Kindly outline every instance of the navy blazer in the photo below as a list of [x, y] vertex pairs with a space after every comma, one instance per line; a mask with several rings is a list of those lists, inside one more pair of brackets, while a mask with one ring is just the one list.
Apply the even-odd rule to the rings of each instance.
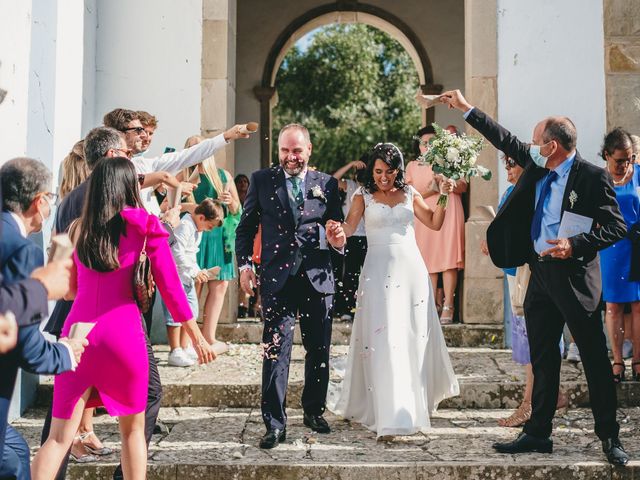
[[315, 290], [322, 294], [334, 294], [334, 281], [329, 248], [321, 248], [319, 226], [323, 227], [328, 219], [342, 221], [342, 213], [337, 180], [327, 174], [308, 169], [305, 180], [304, 205], [298, 222], [296, 224], [289, 201], [284, 170], [279, 166], [257, 171], [252, 174], [250, 185], [243, 207], [244, 211], [236, 232], [236, 251], [239, 267], [250, 265], [253, 251], [253, 242], [259, 226], [261, 226], [261, 290], [266, 294], [277, 293], [284, 287], [299, 248], [303, 258], [302, 266]]
[[[42, 283], [33, 279], [27, 279], [11, 284], [5, 281], [1, 273], [4, 263], [1, 259], [3, 256], [2, 242], [0, 240], [0, 313], [11, 311], [15, 316], [19, 326], [29, 325], [35, 322], [38, 322], [48, 314], [47, 291]], [[0, 239], [4, 240], [4, 236], [2, 226], [2, 222], [0, 222]], [[2, 205], [2, 194], [0, 185], [0, 205]]]
[[3, 211], [1, 214], [2, 230], [2, 237], [0, 240], [2, 247], [0, 254], [1, 271], [5, 282], [12, 283], [28, 278], [35, 269], [44, 265], [44, 254], [41, 248], [29, 239], [22, 236], [18, 225], [14, 217], [8, 212]]

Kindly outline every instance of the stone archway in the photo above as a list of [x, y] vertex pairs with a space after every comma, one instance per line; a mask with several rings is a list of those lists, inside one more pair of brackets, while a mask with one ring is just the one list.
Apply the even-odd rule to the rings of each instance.
[[[275, 81], [278, 70], [287, 52], [302, 37], [313, 30], [322, 26], [338, 23], [360, 23], [372, 26], [388, 34], [401, 44], [412, 60], [417, 72], [421, 88], [424, 93], [441, 93], [442, 85], [434, 84], [431, 64], [426, 50], [416, 35], [405, 22], [381, 8], [365, 4], [346, 1], [314, 8], [292, 21], [279, 35], [270, 50], [264, 65], [261, 85], [254, 87], [254, 93], [260, 104], [260, 162], [262, 167], [270, 166], [271, 144], [272, 109], [277, 102], [277, 93]], [[423, 123], [433, 121], [433, 111], [423, 111]]]

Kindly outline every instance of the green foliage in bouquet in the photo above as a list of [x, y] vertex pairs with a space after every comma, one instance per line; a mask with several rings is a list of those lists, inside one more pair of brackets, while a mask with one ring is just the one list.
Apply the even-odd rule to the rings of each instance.
[[[417, 161], [422, 164], [431, 166], [434, 173], [456, 181], [463, 179], [467, 181], [472, 177], [477, 176], [489, 181], [492, 175], [491, 171], [485, 167], [477, 164], [477, 158], [484, 145], [482, 137], [462, 135], [455, 135], [433, 123], [435, 135], [426, 143], [419, 138], [415, 137], [423, 146], [427, 147], [427, 151], [418, 157]], [[446, 206], [448, 195], [439, 195], [438, 205]]]

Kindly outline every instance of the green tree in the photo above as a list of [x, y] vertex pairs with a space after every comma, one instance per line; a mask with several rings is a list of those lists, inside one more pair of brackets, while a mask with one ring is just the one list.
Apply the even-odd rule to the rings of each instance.
[[[378, 142], [394, 142], [405, 154], [410, 152], [412, 137], [421, 123], [420, 110], [414, 100], [419, 81], [413, 62], [402, 46], [387, 34], [375, 28], [360, 24], [332, 25], [323, 28], [314, 35], [307, 49], [303, 51], [296, 45], [288, 52], [277, 75], [278, 103], [273, 112], [273, 139], [277, 138], [277, 134], [281, 127], [292, 122], [302, 123], [310, 130], [314, 147], [311, 163], [322, 171], [331, 172], [368, 151]], [[274, 141], [272, 158], [277, 162], [277, 146]]]

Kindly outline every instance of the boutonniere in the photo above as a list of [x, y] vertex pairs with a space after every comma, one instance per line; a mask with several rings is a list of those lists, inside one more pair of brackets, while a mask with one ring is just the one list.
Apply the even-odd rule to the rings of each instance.
[[314, 185], [311, 189], [311, 193], [313, 197], [314, 198], [318, 198], [325, 202], [326, 202], [326, 198], [323, 191], [321, 186], [317, 185]]
[[578, 197], [577, 193], [573, 190], [572, 190], [569, 195], [569, 200], [571, 209], [575, 208], [574, 207], [575, 202], [577, 202], [578, 198]]

